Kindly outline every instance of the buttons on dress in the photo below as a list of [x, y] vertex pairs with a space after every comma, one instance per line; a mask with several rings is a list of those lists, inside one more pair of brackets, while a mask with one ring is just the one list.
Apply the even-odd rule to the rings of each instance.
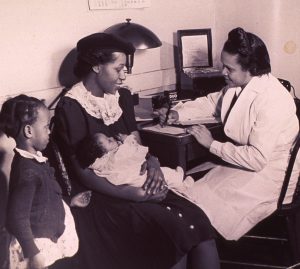
[[[166, 206], [166, 208], [167, 210], [172, 212], [173, 214], [178, 216], [179, 218], [183, 219], [183, 215], [182, 213], [177, 211], [176, 209], [176, 207], [173, 211], [171, 210], [173, 209], [169, 206]], [[195, 228], [196, 227], [192, 224], [188, 225], [188, 226], [190, 230], [194, 230]], [[186, 223], [185, 221], [184, 223]]]

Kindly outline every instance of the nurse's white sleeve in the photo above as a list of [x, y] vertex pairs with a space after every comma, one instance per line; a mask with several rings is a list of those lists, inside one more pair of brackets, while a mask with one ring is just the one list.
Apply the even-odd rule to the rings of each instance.
[[200, 117], [216, 116], [220, 116], [221, 98], [222, 100], [223, 95], [223, 91], [218, 92], [212, 93], [204, 97], [200, 97], [196, 99], [193, 101], [189, 101], [182, 104], [182, 103], [178, 105], [171, 109], [178, 112], [180, 121], [191, 120]]
[[237, 146], [230, 142], [221, 143], [221, 142], [214, 140], [210, 147], [210, 152], [218, 156], [228, 163], [233, 164], [239, 167], [245, 168], [254, 171], [258, 171], [262, 170], [267, 163], [267, 159], [260, 150], [252, 146], [244, 145], [246, 146]]

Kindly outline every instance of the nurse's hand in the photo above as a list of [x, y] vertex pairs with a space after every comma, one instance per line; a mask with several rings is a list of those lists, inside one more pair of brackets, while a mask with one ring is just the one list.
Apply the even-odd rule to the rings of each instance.
[[196, 125], [189, 127], [186, 129], [187, 133], [188, 133], [192, 134], [199, 143], [203, 146], [209, 149], [211, 145], [214, 140], [212, 136], [210, 131], [203, 125]]
[[142, 175], [146, 173], [147, 170], [147, 177], [145, 182], [143, 186], [141, 187], [147, 192], [145, 193], [149, 194], [153, 195], [161, 192], [166, 189], [167, 184], [161, 169], [160, 168], [160, 164], [157, 158], [153, 156], [150, 155], [147, 159], [142, 165], [140, 173]]
[[[159, 116], [159, 121], [161, 126], [163, 126], [167, 123], [168, 124], [172, 124], [177, 121], [178, 121], [179, 117], [178, 112], [174, 110], [170, 110], [168, 115], [167, 111], [168, 113], [168, 108], [164, 107], [163, 107], [159, 109], [158, 109], [153, 112], [154, 115]], [[167, 122], [166, 120], [167, 118]]]

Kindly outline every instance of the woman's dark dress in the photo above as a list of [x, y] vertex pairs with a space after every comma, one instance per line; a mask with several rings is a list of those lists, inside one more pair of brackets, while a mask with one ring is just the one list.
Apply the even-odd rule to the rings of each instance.
[[[139, 269], [143, 268], [166, 269], [173, 265], [192, 248], [202, 241], [214, 238], [214, 232], [208, 219], [201, 209], [188, 201], [176, 195], [170, 191], [165, 199], [161, 203], [147, 202], [133, 202], [104, 195], [93, 191], [91, 203], [85, 208], [73, 208], [72, 210], [77, 225], [77, 229], [80, 241], [80, 247], [78, 255], [74, 258], [76, 262], [76, 269]], [[108, 126], [104, 125], [103, 121], [90, 116], [75, 100], [64, 96], [56, 107], [53, 134], [68, 168], [68, 156], [77, 152], [76, 146], [86, 135], [98, 132], [102, 132], [110, 136], [120, 133], [128, 134], [137, 129], [135, 120], [131, 94], [127, 89], [119, 89], [120, 96], [119, 103], [123, 113], [118, 122]], [[72, 183], [72, 190], [73, 194], [85, 189], [76, 179], [72, 172], [68, 170]]]

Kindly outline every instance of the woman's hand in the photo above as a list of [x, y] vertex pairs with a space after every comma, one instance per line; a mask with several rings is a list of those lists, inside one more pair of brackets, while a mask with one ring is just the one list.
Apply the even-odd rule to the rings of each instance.
[[166, 188], [154, 194], [148, 194], [144, 189], [140, 187], [139, 188], [126, 185], [128, 186], [123, 186], [123, 190], [126, 191], [127, 195], [129, 196], [126, 198], [135, 202], [159, 202], [165, 199], [166, 195], [167, 195], [168, 189]]
[[38, 253], [29, 260], [30, 268], [33, 269], [40, 269], [45, 268], [45, 259], [43, 255], [40, 252]]
[[147, 170], [147, 177], [145, 182], [143, 186], [142, 187], [147, 193], [153, 195], [160, 192], [166, 188], [167, 186], [164, 176], [160, 168], [160, 164], [157, 158], [153, 156], [150, 155], [147, 159], [142, 165], [140, 174], [143, 175]]
[[[162, 126], [166, 124], [164, 123], [171, 124], [172, 124], [178, 120], [179, 118], [178, 112], [174, 110], [170, 110], [169, 113], [169, 115], [167, 115], [168, 108], [164, 107], [163, 107], [159, 109], [158, 109], [153, 112], [154, 115], [159, 116], [159, 121]], [[167, 121], [166, 123], [166, 119], [167, 117]]]
[[196, 126], [192, 126], [186, 129], [187, 133], [188, 133], [192, 134], [199, 143], [203, 146], [209, 149], [211, 145], [214, 140], [212, 136], [210, 131], [203, 125], [194, 125]]

